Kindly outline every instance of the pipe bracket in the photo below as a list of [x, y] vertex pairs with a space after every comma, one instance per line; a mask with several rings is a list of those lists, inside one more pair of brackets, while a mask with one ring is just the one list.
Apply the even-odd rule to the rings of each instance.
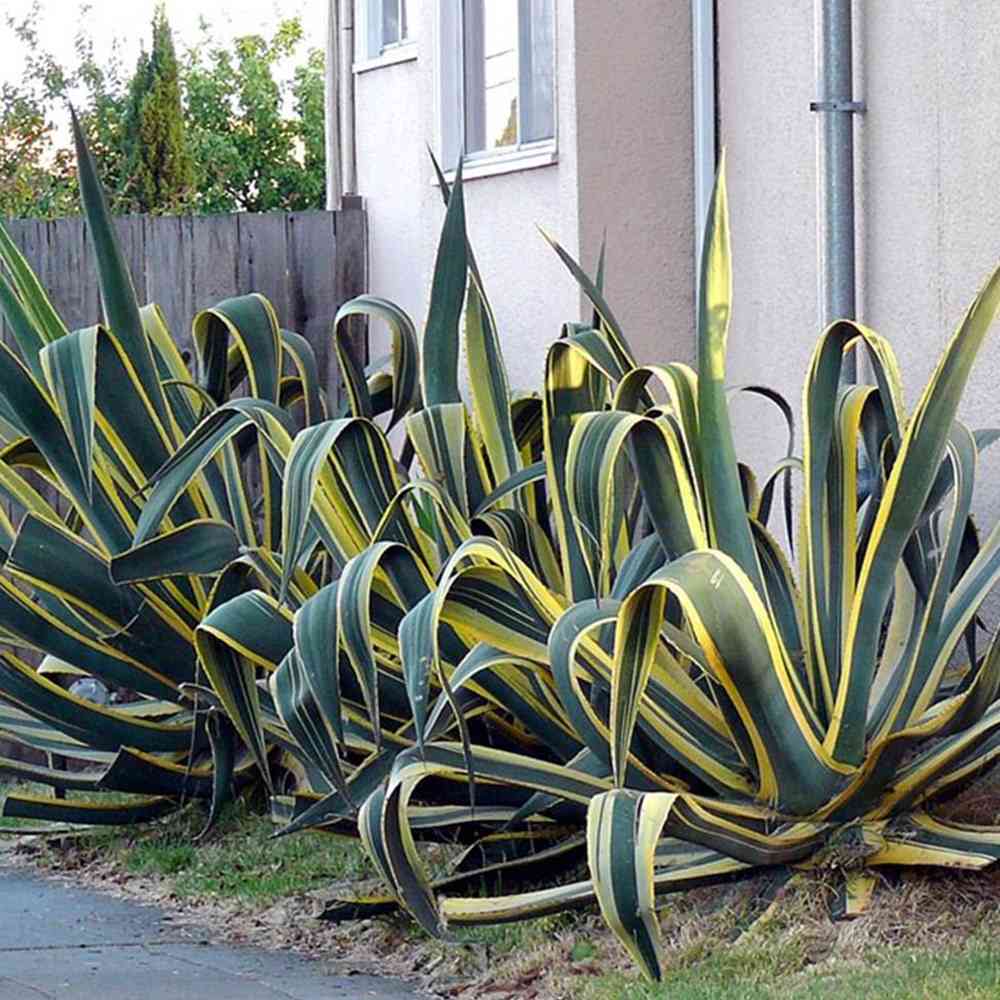
[[809, 108], [811, 112], [837, 112], [844, 113], [863, 114], [868, 110], [865, 101], [841, 100], [826, 100], [810, 102]]

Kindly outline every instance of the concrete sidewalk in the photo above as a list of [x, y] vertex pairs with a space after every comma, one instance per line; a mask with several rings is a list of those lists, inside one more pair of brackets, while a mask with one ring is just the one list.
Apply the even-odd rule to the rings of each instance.
[[38, 1000], [44, 998], [84, 1000], [332, 1000], [415, 1000], [422, 996], [403, 983], [366, 976], [326, 975], [323, 963], [283, 953], [202, 943], [171, 926], [161, 911], [81, 889], [16, 869], [0, 867], [0, 1000]]

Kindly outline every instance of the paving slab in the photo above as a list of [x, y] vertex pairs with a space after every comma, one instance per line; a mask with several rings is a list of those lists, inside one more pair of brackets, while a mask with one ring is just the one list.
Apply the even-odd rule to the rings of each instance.
[[196, 941], [172, 927], [166, 913], [154, 907], [121, 900], [18, 869], [0, 866], [0, 1000], [34, 1000], [38, 998], [84, 1000], [318, 1000], [417, 1000], [428, 997], [400, 981], [361, 975], [328, 974], [323, 962], [281, 952]]

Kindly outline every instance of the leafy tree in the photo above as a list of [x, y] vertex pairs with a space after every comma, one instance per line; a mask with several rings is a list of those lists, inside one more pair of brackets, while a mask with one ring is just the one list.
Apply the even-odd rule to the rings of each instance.
[[0, 90], [0, 216], [14, 216], [36, 214], [47, 216], [61, 214], [74, 201], [68, 172], [68, 156], [51, 156], [53, 126], [46, 118], [37, 102], [9, 85], [4, 85]]
[[126, 109], [129, 96], [128, 80], [117, 41], [112, 45], [110, 54], [100, 63], [95, 54], [93, 38], [82, 32], [76, 40], [77, 65], [73, 76], [75, 90], [84, 94], [76, 109], [93, 154], [100, 164], [103, 176], [110, 192], [112, 209], [117, 213], [128, 212], [129, 206], [125, 195], [128, 149], [125, 140]]
[[325, 129], [325, 52], [321, 49], [315, 48], [310, 50], [306, 63], [296, 68], [292, 90], [294, 98], [299, 140], [302, 146], [302, 173], [298, 189], [301, 197], [307, 201], [303, 208], [323, 207], [325, 200], [326, 164]]
[[[201, 42], [188, 51], [184, 74], [191, 143], [199, 168], [197, 209], [202, 212], [296, 210], [322, 206], [324, 185], [323, 116], [323, 52], [313, 49], [290, 83], [280, 81], [276, 71], [292, 56], [304, 36], [299, 18], [283, 20], [269, 39], [257, 34], [239, 37], [231, 48], [212, 43], [205, 23]], [[296, 114], [288, 117], [284, 107], [290, 98]]]
[[[200, 212], [295, 210], [323, 207], [325, 181], [323, 51], [314, 48], [301, 60], [302, 27], [299, 18], [284, 19], [269, 38], [255, 33], [228, 43], [217, 42], [205, 20], [197, 44], [176, 52], [162, 10], [156, 15], [152, 48], [141, 56], [134, 75], [124, 68], [119, 41], [99, 53], [85, 29], [76, 38], [74, 64], [63, 67], [45, 48], [39, 25], [39, 2], [23, 18], [0, 17], [27, 55], [21, 81], [0, 87], [0, 216], [56, 217], [80, 211], [65, 122], [65, 102], [70, 96], [106, 183], [113, 211]], [[85, 24], [88, 5], [83, 4], [78, 21]]]
[[[65, 122], [65, 103], [71, 94], [85, 132], [109, 182], [116, 212], [128, 210], [120, 198], [124, 175], [123, 125], [127, 84], [117, 39], [98, 61], [93, 40], [83, 29], [74, 39], [75, 61], [70, 69], [59, 64], [45, 48], [38, 27], [40, 5], [37, 1], [20, 20], [8, 14], [3, 24], [25, 54], [25, 65], [20, 81], [0, 86], [0, 216], [24, 216], [48, 218], [74, 214], [79, 210], [75, 171], [67, 133], [59, 127]], [[81, 5], [81, 22], [90, 6]]]
[[195, 181], [194, 165], [186, 140], [179, 71], [172, 35], [162, 2], [157, 6], [153, 21], [153, 39], [151, 52], [142, 51], [130, 85], [125, 115], [123, 134], [126, 163], [124, 190], [126, 201], [133, 210], [154, 213], [168, 213], [182, 211], [192, 199]]
[[4, 20], [7, 32], [20, 43], [26, 54], [25, 68], [19, 85], [4, 83], [0, 89], [0, 215], [58, 214], [72, 201], [69, 154], [54, 149], [53, 136], [55, 126], [48, 112], [52, 98], [64, 85], [64, 74], [40, 46], [37, 29], [38, 7], [37, 1], [21, 20], [7, 14]]

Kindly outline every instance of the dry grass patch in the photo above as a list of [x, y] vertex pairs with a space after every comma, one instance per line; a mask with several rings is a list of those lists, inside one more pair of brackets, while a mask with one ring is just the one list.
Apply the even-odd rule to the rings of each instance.
[[[468, 1000], [737, 1000], [823, 998], [853, 1000], [933, 997], [959, 992], [965, 1000], [1000, 996], [1000, 957], [993, 943], [1000, 940], [1000, 870], [978, 873], [912, 870], [880, 872], [869, 910], [855, 920], [837, 921], [830, 916], [843, 878], [838, 872], [773, 870], [739, 882], [662, 897], [661, 925], [670, 971], [665, 985], [644, 985], [595, 910], [589, 910], [510, 925], [455, 929], [451, 942], [432, 941], [402, 914], [334, 925], [315, 918], [332, 897], [382, 889], [357, 842], [313, 832], [275, 840], [268, 820], [241, 807], [231, 810], [205, 844], [191, 845], [203, 818], [196, 809], [138, 831], [113, 831], [62, 842], [35, 838], [22, 842], [22, 857], [53, 874], [169, 909], [175, 925], [197, 936], [295, 951], [322, 959], [331, 969], [408, 977], [436, 995]], [[994, 822], [1000, 809], [1000, 781], [982, 783], [945, 807], [953, 818]], [[434, 867], [447, 863], [448, 850], [432, 846], [427, 855]]]

